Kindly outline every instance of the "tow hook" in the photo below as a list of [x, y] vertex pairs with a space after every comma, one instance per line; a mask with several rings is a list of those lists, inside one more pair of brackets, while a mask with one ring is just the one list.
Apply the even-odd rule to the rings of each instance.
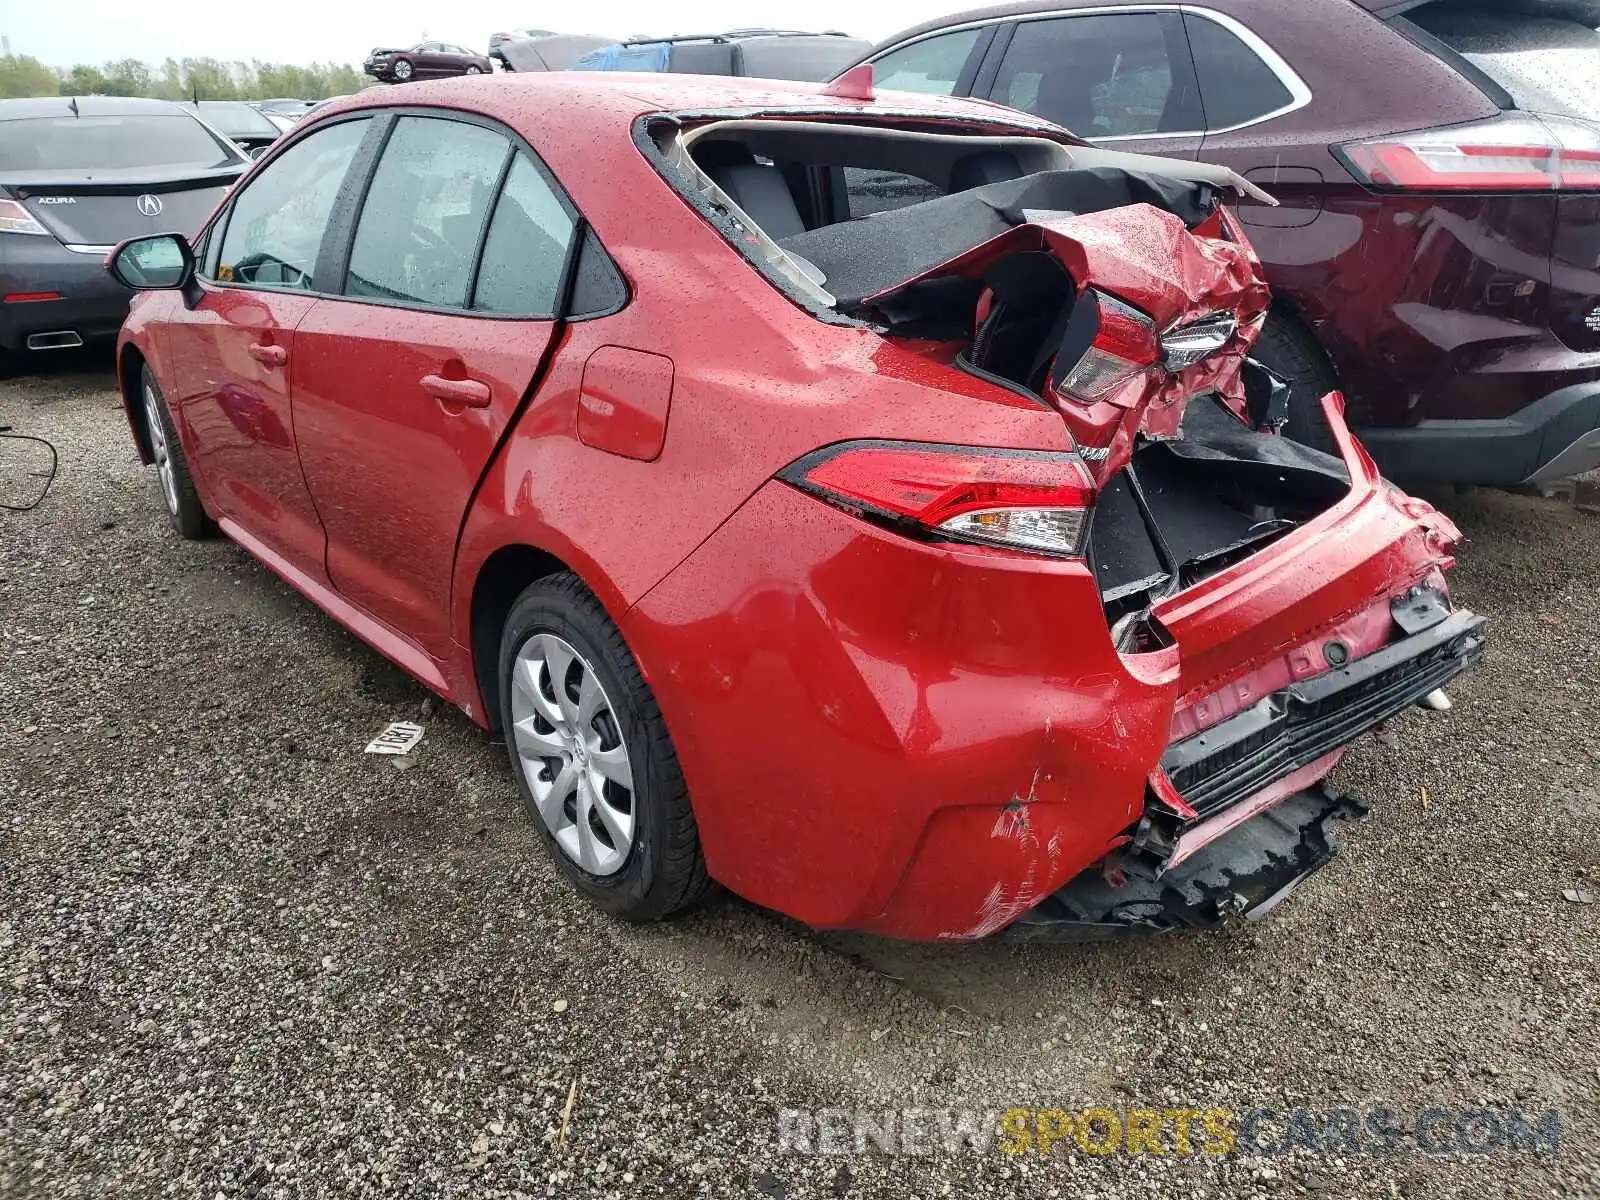
[[1443, 689], [1439, 688], [1432, 691], [1417, 701], [1417, 707], [1436, 712], [1447, 712], [1453, 708], [1453, 703]]

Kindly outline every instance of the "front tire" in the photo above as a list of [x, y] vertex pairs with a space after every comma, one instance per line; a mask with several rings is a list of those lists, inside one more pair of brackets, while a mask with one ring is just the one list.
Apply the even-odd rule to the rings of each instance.
[[413, 66], [408, 60], [400, 60], [393, 65], [392, 73], [396, 81], [402, 83], [410, 80], [414, 70]]
[[465, 74], [470, 75], [478, 75], [482, 73], [481, 69], [474, 65], [470, 65], [465, 69]]
[[147, 366], [141, 368], [140, 382], [144, 421], [164, 500], [171, 523], [180, 536], [187, 540], [199, 540], [212, 536], [217, 528], [205, 511], [194, 485], [168, 406], [151, 371]]
[[499, 659], [501, 723], [522, 800], [563, 875], [580, 892], [610, 914], [632, 921], [660, 920], [697, 903], [711, 888], [686, 787], [663, 717], [622, 635], [594, 595], [570, 572], [534, 582], [513, 604], [503, 629]]

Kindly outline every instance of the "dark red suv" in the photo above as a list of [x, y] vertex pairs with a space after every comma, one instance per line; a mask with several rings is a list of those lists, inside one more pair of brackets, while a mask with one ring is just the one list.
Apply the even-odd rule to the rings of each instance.
[[1273, 193], [1281, 206], [1243, 204], [1238, 208], [1274, 289], [1274, 308], [1257, 355], [1295, 383], [1290, 433], [1323, 442], [1315, 401], [1336, 385], [1348, 394], [1352, 422], [1386, 474], [1403, 480], [1508, 485], [1544, 482], [1600, 466], [1600, 34], [1600, 5], [1587, 0], [1295, 0], [1206, 0], [1206, 4], [1108, 4], [1101, 0], [1030, 0], [927, 22], [884, 42], [872, 54], [877, 87], [984, 97], [1048, 118], [1104, 146], [1224, 163]]

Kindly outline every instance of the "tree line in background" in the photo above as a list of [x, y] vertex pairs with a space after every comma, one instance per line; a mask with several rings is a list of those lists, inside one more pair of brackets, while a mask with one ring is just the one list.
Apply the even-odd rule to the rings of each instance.
[[359, 70], [346, 64], [318, 63], [302, 66], [252, 62], [225, 62], [211, 58], [166, 59], [159, 67], [136, 59], [123, 59], [94, 66], [79, 64], [66, 71], [52, 68], [29, 56], [0, 55], [0, 98], [66, 95], [103, 95], [136, 96], [183, 100], [197, 96], [201, 99], [262, 99], [282, 97], [317, 99], [359, 91], [368, 81]]

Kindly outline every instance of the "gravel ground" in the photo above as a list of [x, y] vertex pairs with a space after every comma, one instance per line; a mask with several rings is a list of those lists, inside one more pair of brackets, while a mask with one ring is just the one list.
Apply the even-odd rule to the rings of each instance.
[[[351, 638], [228, 542], [180, 543], [162, 519], [153, 474], [138, 467], [102, 361], [87, 357], [0, 387], [0, 422], [49, 437], [61, 451], [61, 475], [44, 506], [0, 522], [0, 1196], [642, 1195], [691, 1196], [1570, 1196], [1599, 1194], [1600, 908], [1564, 899], [1566, 889], [1600, 890], [1600, 552], [1600, 519], [1559, 502], [1489, 493], [1449, 502], [1470, 540], [1454, 580], [1459, 600], [1495, 619], [1488, 661], [1455, 688], [1455, 712], [1400, 721], [1389, 746], [1368, 738], [1349, 755], [1338, 782], [1375, 803], [1373, 816], [1344, 835], [1345, 853], [1264, 922], [1211, 934], [1083, 947], [919, 946], [813, 933], [729, 899], [666, 926], [627, 928], [595, 914], [561, 884], [522, 814], [499, 747]], [[779, 1154], [774, 1117], [782, 1107], [1359, 1108], [1561, 1110], [1563, 1148], [1538, 1155], [1086, 1155], [1067, 1142], [1048, 1157], [968, 1149], [922, 1157]], [[360, 749], [392, 719], [423, 720], [428, 734], [405, 771]], [[20, 447], [0, 442], [0, 499], [14, 500], [25, 481]]]

